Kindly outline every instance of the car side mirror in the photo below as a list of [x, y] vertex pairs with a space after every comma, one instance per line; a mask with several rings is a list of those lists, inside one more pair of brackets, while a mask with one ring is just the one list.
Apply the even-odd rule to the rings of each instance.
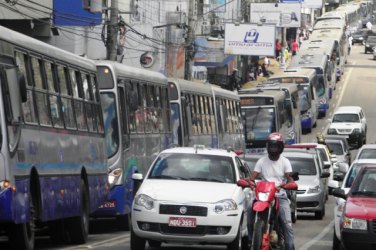
[[343, 162], [339, 162], [341, 163], [338, 163], [339, 167], [338, 170], [342, 173], [347, 173], [347, 172], [349, 168], [349, 167], [348, 163]]
[[346, 199], [347, 195], [345, 194], [344, 190], [340, 188], [335, 188], [337, 189], [334, 189], [332, 193], [333, 195], [334, 196], [339, 198]]
[[323, 172], [320, 176], [320, 178], [328, 178], [330, 175], [330, 173], [328, 172]]
[[328, 169], [332, 166], [331, 165], [330, 163], [324, 163], [323, 169], [324, 167], [324, 169]]

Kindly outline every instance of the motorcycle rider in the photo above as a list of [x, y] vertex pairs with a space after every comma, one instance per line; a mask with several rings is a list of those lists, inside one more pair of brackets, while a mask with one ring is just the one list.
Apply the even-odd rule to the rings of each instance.
[[[274, 182], [279, 191], [276, 195], [279, 199], [279, 220], [283, 230], [284, 236], [285, 250], [295, 250], [290, 206], [286, 191], [283, 189], [278, 188], [282, 183], [289, 183], [294, 182], [293, 178], [290, 175], [292, 171], [292, 167], [290, 161], [285, 157], [281, 155], [284, 149], [284, 142], [281, 134], [277, 133], [272, 133], [267, 137], [266, 147], [268, 154], [260, 158], [257, 162], [253, 171], [248, 179], [253, 189], [256, 186], [255, 179], [260, 176], [264, 180]], [[249, 240], [251, 245], [252, 241], [254, 220], [255, 215], [252, 209], [248, 209], [250, 219], [248, 225]]]

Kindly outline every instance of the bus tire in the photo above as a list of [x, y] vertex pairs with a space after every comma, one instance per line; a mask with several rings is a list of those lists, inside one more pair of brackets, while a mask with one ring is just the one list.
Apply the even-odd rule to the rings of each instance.
[[63, 219], [61, 219], [57, 220], [48, 222], [48, 230], [50, 237], [51, 241], [55, 243], [66, 243], [68, 240], [68, 236], [66, 232], [65, 224]]
[[12, 224], [9, 232], [8, 238], [10, 242], [10, 243], [14, 249], [19, 249], [32, 250], [34, 249], [35, 239], [35, 230], [36, 214], [34, 200], [30, 193], [29, 195], [30, 209], [30, 218], [29, 222], [20, 224]]
[[81, 204], [80, 209], [80, 216], [75, 217], [67, 219], [68, 232], [69, 238], [71, 243], [76, 244], [82, 244], [86, 242], [88, 237], [89, 231], [89, 216], [90, 210], [89, 197], [86, 185], [83, 179], [81, 179], [80, 188], [80, 200]]

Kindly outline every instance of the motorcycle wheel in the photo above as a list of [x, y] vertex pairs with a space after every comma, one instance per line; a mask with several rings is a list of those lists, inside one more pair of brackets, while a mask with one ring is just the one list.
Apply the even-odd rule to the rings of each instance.
[[262, 249], [262, 245], [263, 235], [265, 231], [266, 226], [266, 222], [264, 218], [263, 217], [259, 217], [255, 223], [254, 228], [252, 244], [252, 250], [260, 250]]

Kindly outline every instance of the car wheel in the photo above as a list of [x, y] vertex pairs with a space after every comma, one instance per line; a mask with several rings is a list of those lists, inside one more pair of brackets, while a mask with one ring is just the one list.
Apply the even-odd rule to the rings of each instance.
[[316, 211], [315, 214], [315, 218], [321, 220], [322, 220], [325, 215], [325, 205], [324, 203], [322, 210], [320, 211]]
[[159, 241], [152, 240], [148, 240], [148, 242], [149, 246], [153, 248], [157, 248], [161, 247], [161, 244], [163, 244]]
[[333, 231], [333, 237], [332, 250], [340, 250], [340, 247], [341, 243], [339, 239], [337, 237], [335, 232], [335, 228]]
[[239, 226], [238, 232], [235, 238], [231, 243], [227, 245], [227, 250], [241, 250], [242, 248], [242, 244], [241, 227], [241, 223]]
[[132, 228], [131, 233], [130, 246], [131, 250], [145, 250], [145, 248], [146, 240], [139, 237], [134, 233], [133, 229]]
[[360, 137], [358, 140], [357, 147], [360, 148], [363, 144], [363, 137]]

